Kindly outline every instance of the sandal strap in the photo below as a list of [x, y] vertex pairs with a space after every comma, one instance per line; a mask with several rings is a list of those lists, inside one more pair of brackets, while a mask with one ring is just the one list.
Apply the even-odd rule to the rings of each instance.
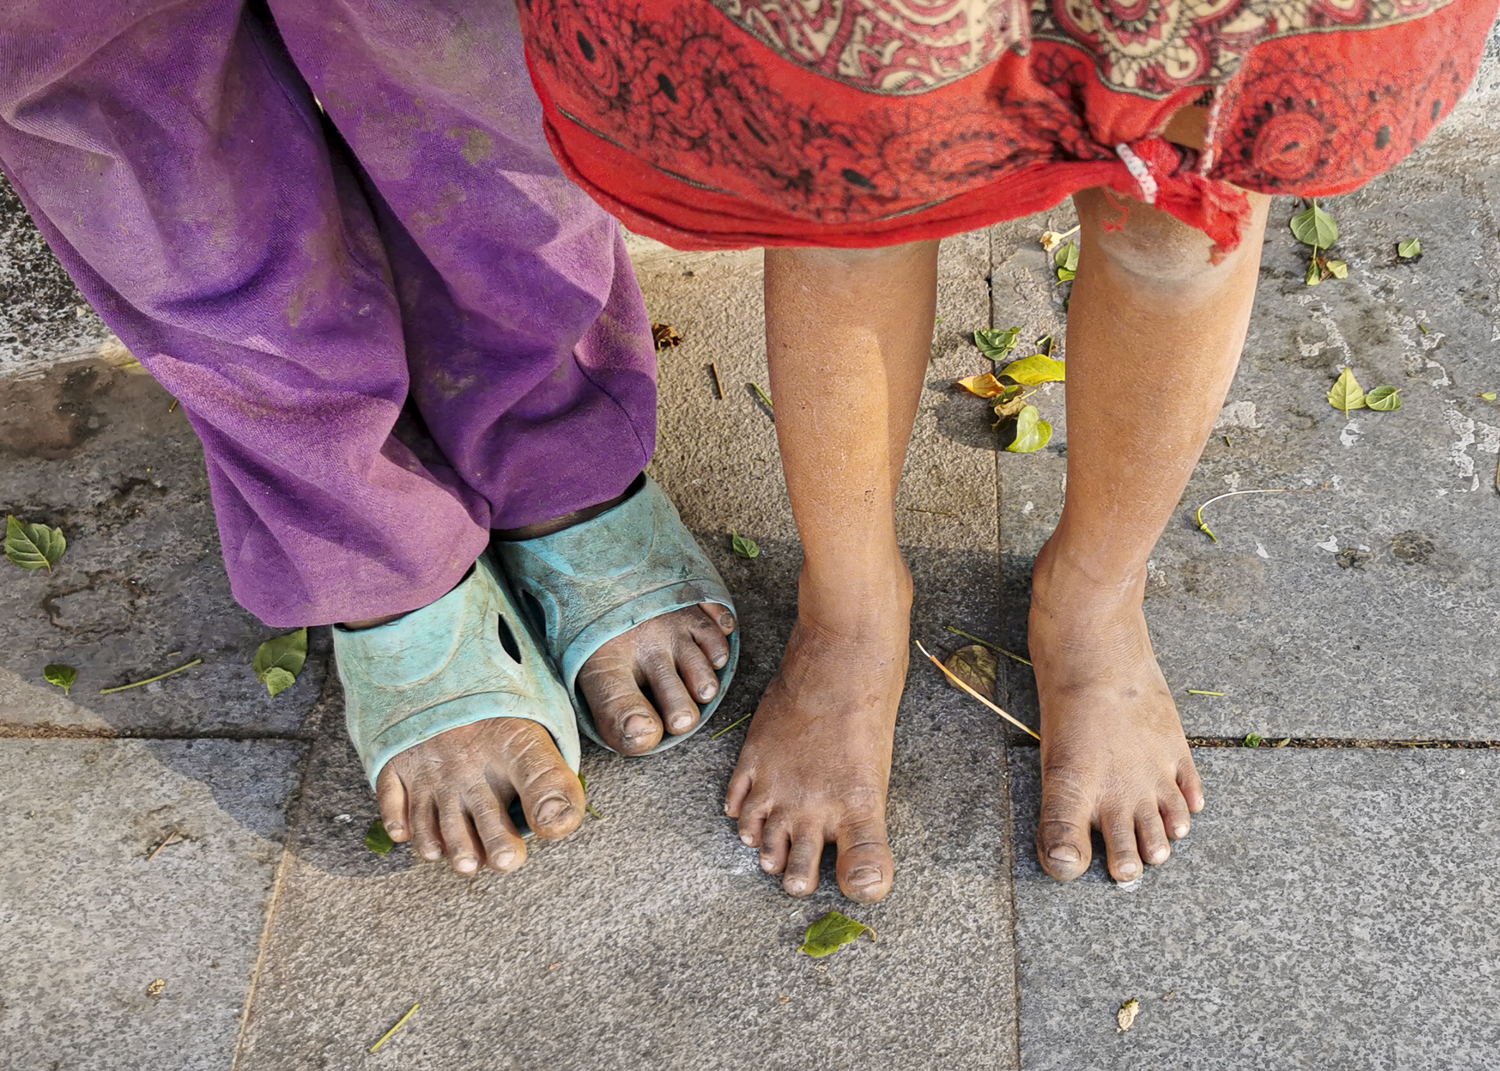
[[[593, 740], [606, 747], [576, 682], [580, 669], [603, 644], [658, 616], [705, 602], [721, 604], [734, 613], [734, 602], [725, 584], [661, 488], [648, 476], [633, 495], [600, 515], [556, 533], [527, 540], [494, 542], [493, 549], [524, 606], [531, 614], [577, 710], [580, 729]], [[698, 728], [706, 724], [726, 692], [739, 658], [739, 631], [729, 635], [730, 659], [718, 673], [720, 688], [714, 699], [703, 708]], [[665, 750], [693, 734], [667, 735], [654, 751]]]
[[384, 625], [362, 630], [333, 629], [337, 667], [344, 689], [348, 732], [373, 787], [383, 767], [392, 757], [450, 729], [495, 717], [523, 718], [543, 725], [553, 737], [564, 760], [575, 772], [579, 769], [580, 747], [573, 704], [499, 572], [483, 554], [467, 577], [443, 598]]

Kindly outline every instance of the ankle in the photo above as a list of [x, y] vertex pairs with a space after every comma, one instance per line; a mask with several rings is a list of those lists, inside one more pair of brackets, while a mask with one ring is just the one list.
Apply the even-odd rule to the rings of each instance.
[[1094, 547], [1087, 553], [1081, 553], [1056, 532], [1038, 554], [1033, 575], [1032, 596], [1033, 607], [1072, 614], [1092, 608], [1103, 610], [1139, 607], [1145, 597], [1146, 566], [1128, 560], [1112, 561], [1101, 556]]
[[871, 621], [897, 617], [903, 620], [909, 617], [914, 593], [912, 577], [904, 560], [897, 551], [892, 559], [882, 561], [878, 559], [839, 563], [835, 568], [818, 569], [811, 563], [804, 563], [799, 579], [799, 619], [802, 623], [828, 629], [843, 630]]
[[603, 502], [536, 524], [507, 529], [494, 529], [494, 537], [504, 541], [522, 541], [544, 537], [593, 519], [629, 499], [643, 486], [646, 476], [642, 473], [633, 480], [623, 493]]

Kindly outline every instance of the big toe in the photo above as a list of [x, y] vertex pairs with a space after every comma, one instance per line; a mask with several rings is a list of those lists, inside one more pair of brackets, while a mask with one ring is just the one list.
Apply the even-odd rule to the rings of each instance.
[[665, 731], [662, 721], [637, 683], [632, 662], [626, 658], [601, 648], [580, 670], [578, 678], [579, 687], [601, 737], [610, 748], [623, 755], [632, 756], [649, 752], [661, 742]]
[[890, 890], [894, 875], [894, 864], [883, 823], [874, 818], [846, 822], [837, 835], [837, 876], [840, 889], [847, 898], [862, 903], [874, 903], [884, 899]]
[[1092, 853], [1090, 812], [1088, 806], [1070, 792], [1050, 788], [1044, 781], [1043, 801], [1037, 839], [1039, 863], [1050, 876], [1059, 881], [1070, 881], [1082, 875], [1089, 867]]

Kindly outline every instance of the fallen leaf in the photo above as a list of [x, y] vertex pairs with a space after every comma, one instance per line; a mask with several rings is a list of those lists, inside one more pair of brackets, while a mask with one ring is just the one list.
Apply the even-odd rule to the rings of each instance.
[[1478, 395], [1480, 398], [1488, 402], [1495, 402], [1500, 395], [1500, 393], [1494, 392], [1485, 392]]
[[365, 839], [365, 845], [369, 850], [383, 856], [389, 854], [396, 845], [387, 831], [382, 820], [376, 819], [368, 828]]
[[1008, 356], [1017, 343], [1021, 329], [1018, 325], [1005, 329], [996, 328], [976, 330], [974, 334], [974, 341], [983, 356], [993, 361], [999, 361]]
[[1139, 1014], [1140, 1006], [1138, 999], [1131, 998], [1122, 1003], [1117, 1012], [1117, 1033], [1124, 1033], [1130, 1030]]
[[1365, 395], [1365, 402], [1368, 408], [1379, 411], [1394, 411], [1402, 408], [1402, 401], [1400, 397], [1400, 389], [1392, 386], [1380, 386], [1373, 389]]
[[998, 402], [992, 407], [998, 422], [1017, 417], [1027, 404], [1020, 385], [1007, 388], [1005, 393], [1001, 395]]
[[1339, 260], [1331, 260], [1323, 259], [1323, 266], [1332, 277], [1339, 279], [1345, 279], [1348, 275], [1348, 266], [1346, 262]]
[[954, 652], [943, 664], [955, 676], [983, 695], [994, 695], [998, 670], [996, 655], [983, 645], [971, 645]]
[[1016, 434], [1014, 440], [1004, 448], [1009, 452], [1024, 453], [1035, 452], [1045, 447], [1050, 440], [1053, 429], [1050, 423], [1040, 419], [1039, 411], [1034, 405], [1026, 404], [1016, 417]]
[[760, 553], [760, 549], [754, 541], [739, 535], [735, 530], [731, 530], [732, 548], [735, 554], [746, 559], [755, 559]]
[[78, 677], [78, 669], [64, 664], [49, 664], [44, 666], [43, 675], [46, 681], [62, 689], [67, 696], [71, 689]]
[[1422, 247], [1420, 239], [1410, 239], [1397, 242], [1397, 255], [1404, 260], [1414, 260], [1420, 257], [1422, 253]]
[[1075, 274], [1079, 263], [1079, 248], [1076, 243], [1070, 241], [1057, 250], [1054, 256], [1054, 263], [1060, 274], [1064, 271]]
[[19, 567], [26, 570], [47, 568], [49, 572], [65, 552], [67, 543], [61, 529], [39, 524], [24, 524], [15, 517], [7, 515], [4, 549], [5, 557]]
[[258, 679], [266, 685], [270, 696], [274, 697], [291, 686], [305, 664], [307, 652], [307, 631], [305, 627], [294, 632], [272, 638], [259, 646], [253, 658], [252, 667]]
[[799, 950], [814, 958], [821, 958], [831, 954], [844, 945], [854, 941], [862, 934], [869, 933], [872, 942], [878, 939], [873, 929], [836, 911], [830, 911], [806, 929], [803, 943]]
[[652, 323], [652, 335], [656, 350], [678, 346], [682, 340], [680, 334], [670, 325], [663, 323]]
[[1257, 748], [1261, 746], [1263, 742], [1263, 738], [1260, 734], [1250, 733], [1244, 739], [1243, 746], [1249, 748]]
[[154, 999], [158, 998], [164, 993], [167, 982], [163, 979], [159, 978], [152, 981], [148, 986], [146, 990], [146, 995]]
[[1308, 286], [1317, 286], [1323, 281], [1324, 275], [1322, 270], [1318, 262], [1318, 258], [1314, 257], [1309, 263], [1304, 283]]
[[1276, 748], [1283, 748], [1289, 745], [1291, 741], [1291, 738], [1284, 738], [1271, 745]]
[[1308, 209], [1292, 217], [1290, 224], [1291, 231], [1299, 241], [1316, 249], [1327, 249], [1339, 238], [1339, 231], [1335, 219], [1317, 206], [1317, 201], [1312, 200]]
[[1034, 386], [1047, 382], [1065, 382], [1066, 369], [1065, 362], [1053, 359], [1045, 354], [1038, 353], [1010, 363], [999, 373], [1025, 386]]
[[1354, 376], [1350, 367], [1345, 366], [1334, 386], [1327, 395], [1328, 401], [1334, 408], [1344, 412], [1347, 420], [1349, 411], [1366, 407], [1365, 395]]
[[997, 397], [1003, 394], [1008, 388], [997, 379], [994, 373], [983, 374], [965, 378], [956, 381], [956, 385], [979, 397], [988, 399]]

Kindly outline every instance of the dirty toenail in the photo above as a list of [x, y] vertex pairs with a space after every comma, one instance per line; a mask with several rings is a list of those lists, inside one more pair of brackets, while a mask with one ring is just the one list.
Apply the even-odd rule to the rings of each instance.
[[699, 690], [699, 698], [704, 701], [712, 699], [717, 690], [715, 685], [711, 684], [707, 684]]
[[491, 857], [492, 863], [496, 866], [502, 868], [509, 867], [516, 857], [514, 851], [507, 849], [495, 852]]
[[672, 719], [671, 724], [673, 729], [678, 732], [683, 732], [689, 729], [693, 723], [692, 717], [688, 715], [681, 715]]
[[807, 887], [807, 883], [801, 879], [793, 879], [786, 882], [786, 890], [791, 893], [799, 893], [805, 891]]
[[546, 825], [554, 824], [562, 818], [570, 808], [570, 804], [565, 797], [554, 795], [546, 798], [538, 806], [536, 812], [536, 818], [539, 824]]
[[760, 865], [762, 869], [768, 872], [772, 871], [774, 867], [774, 860], [770, 858], [762, 858], [760, 861]]
[[643, 712], [638, 712], [628, 717], [622, 725], [622, 730], [627, 742], [633, 742], [638, 739], [648, 737], [654, 729], [654, 720]]
[[1080, 860], [1081, 856], [1077, 848], [1071, 845], [1062, 844], [1052, 847], [1048, 852], [1048, 857], [1056, 862], [1072, 863]]
[[856, 887], [866, 887], [877, 883], [881, 878], [881, 870], [874, 866], [862, 866], [851, 872], [848, 877], [849, 884]]
[[727, 631], [733, 630], [735, 626], [735, 619], [733, 613], [725, 612], [719, 617], [719, 624], [721, 628]]

